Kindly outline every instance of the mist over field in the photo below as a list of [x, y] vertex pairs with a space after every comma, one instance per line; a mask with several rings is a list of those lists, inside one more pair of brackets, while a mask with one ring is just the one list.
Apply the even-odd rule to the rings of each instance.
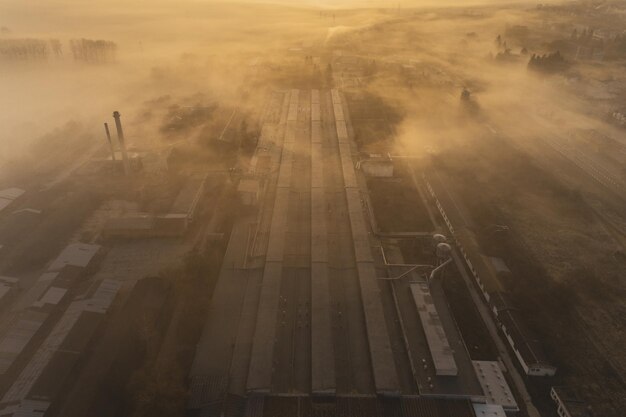
[[[474, 370], [480, 360], [499, 370], [492, 377], [506, 382], [503, 408], [524, 417], [553, 417], [558, 409], [550, 395], [552, 386], [573, 388], [586, 417], [619, 416], [626, 405], [626, 302], [626, 8], [621, 1], [377, 0], [108, 0], [0, 0], [0, 415], [17, 415], [36, 400], [46, 403], [43, 416], [154, 416], [237, 415], [350, 416], [362, 409], [409, 417], [422, 406], [448, 417], [478, 415], [487, 391]], [[78, 320], [75, 313], [83, 301], [107, 306]], [[74, 319], [78, 323], [61, 346], [60, 336]], [[429, 323], [419, 313], [432, 308], [437, 319]], [[439, 354], [455, 364], [442, 371]], [[65, 254], [80, 246], [79, 262]], [[433, 335], [443, 335], [439, 352]]]

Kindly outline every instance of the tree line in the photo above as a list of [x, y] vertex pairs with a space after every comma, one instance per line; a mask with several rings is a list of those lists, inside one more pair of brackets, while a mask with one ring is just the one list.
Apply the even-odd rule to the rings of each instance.
[[[63, 57], [63, 45], [61, 41], [57, 39], [13, 38], [0, 39], [0, 60], [11, 61], [44, 61], [51, 57], [59, 58]], [[95, 63], [114, 62], [116, 56], [117, 44], [113, 42], [105, 40], [83, 39], [73, 39], [69, 41], [69, 49], [74, 60], [79, 61]]]

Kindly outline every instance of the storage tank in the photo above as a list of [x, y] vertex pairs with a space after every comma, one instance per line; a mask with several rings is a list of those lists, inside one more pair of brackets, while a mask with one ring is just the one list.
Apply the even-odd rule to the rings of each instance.
[[451, 251], [452, 249], [450, 245], [446, 243], [438, 243], [436, 247], [436, 253], [437, 257], [441, 260], [447, 260], [451, 255]]

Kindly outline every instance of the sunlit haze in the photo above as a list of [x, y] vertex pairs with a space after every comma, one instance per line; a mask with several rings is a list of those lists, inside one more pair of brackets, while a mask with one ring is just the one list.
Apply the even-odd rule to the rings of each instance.
[[626, 409], [626, 6], [620, 0], [530, 1], [466, 0], [179, 0], [0, 0], [0, 416], [347, 417], [621, 417]]

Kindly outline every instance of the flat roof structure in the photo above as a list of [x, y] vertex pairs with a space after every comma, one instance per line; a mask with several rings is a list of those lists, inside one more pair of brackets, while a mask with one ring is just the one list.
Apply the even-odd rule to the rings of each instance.
[[431, 356], [436, 370], [436, 374], [440, 376], [457, 376], [458, 370], [454, 356], [439, 316], [428, 287], [427, 283], [414, 283], [410, 285], [411, 292], [425, 333]]
[[311, 188], [319, 188], [323, 192], [324, 179], [322, 147], [321, 143], [313, 143], [311, 147]]
[[[368, 342], [376, 392], [381, 394], [398, 393], [400, 388], [385, 317], [374, 263], [369, 242], [369, 236], [354, 167], [350, 151], [349, 144], [341, 144], [343, 138], [339, 137], [339, 144], [344, 184], [348, 206], [348, 211], [356, 260], [359, 284], [365, 317]], [[333, 108], [342, 107], [341, 98], [337, 90], [331, 90]], [[345, 126], [345, 121], [337, 120], [336, 124], [339, 136], [339, 125]], [[344, 140], [347, 141], [347, 132]]]
[[319, 104], [320, 102], [320, 93], [318, 89], [315, 89], [311, 90], [311, 103], [314, 104]]
[[247, 391], [269, 392], [271, 388], [272, 377], [274, 344], [276, 336], [277, 318], [284, 257], [285, 236], [287, 229], [287, 219], [293, 157], [292, 148], [295, 137], [295, 124], [297, 120], [299, 97], [299, 90], [292, 90], [290, 96], [285, 140], [281, 157], [276, 192], [271, 220], [265, 265], [251, 350], [250, 364], [246, 384]]
[[356, 178], [356, 174], [351, 153], [350, 143], [345, 143], [343, 144], [339, 144], [340, 156], [341, 160], [344, 183], [345, 187], [350, 188], [358, 188], [358, 184]]
[[320, 117], [319, 90], [313, 90], [311, 100], [311, 233], [311, 341], [311, 389], [313, 393], [333, 394], [336, 388], [335, 371], [335, 362], [332, 329], [329, 275], [328, 233], [326, 221], [327, 213], [327, 204], [324, 186], [324, 169], [323, 152], [319, 129], [313, 129], [314, 125], [319, 124]]
[[339, 122], [344, 121], [345, 121], [345, 117], [344, 115], [343, 108], [340, 106], [334, 106], [334, 112], [335, 120]]
[[343, 143], [347, 143], [348, 139], [348, 135], [347, 128], [345, 121], [338, 121], [336, 125], [336, 129], [338, 138], [340, 144]]
[[[282, 153], [278, 179], [278, 188], [286, 188], [290, 187], [291, 183], [292, 174], [293, 156], [293, 142], [285, 142]], [[293, 132], [293, 128], [287, 128]]]
[[290, 104], [288, 112], [287, 121], [290, 122], [297, 122], [298, 110], [299, 94], [299, 90], [295, 89], [294, 89], [292, 90], [291, 91], [290, 100]]
[[474, 414], [475, 412], [476, 417], [507, 417], [505, 410], [501, 406], [492, 404], [473, 404]]
[[[49, 365], [54, 364], [53, 359], [60, 354], [67, 353], [63, 348], [65, 342], [85, 312], [105, 314], [122, 284], [118, 281], [112, 280], [103, 280], [84, 296], [86, 298], [72, 302], [33, 356], [29, 362], [8, 390], [0, 403], [0, 415], [21, 416], [16, 413], [6, 413], [17, 403], [24, 403], [25, 400], [42, 399], [41, 396], [31, 396], [31, 391], [38, 383]], [[56, 393], [57, 388], [63, 383], [57, 378], [53, 378], [48, 385], [52, 392]], [[65, 369], [65, 376], [67, 377], [69, 369]], [[46, 401], [54, 398], [45, 398]], [[93, 331], [93, 326], [88, 327]]]
[[169, 212], [175, 214], [186, 214], [190, 220], [193, 220], [194, 215], [200, 200], [204, 194], [205, 190], [207, 175], [202, 175], [200, 176], [195, 176], [187, 181], [177, 196], [170, 209]]
[[[373, 251], [379, 241], [372, 233], [357, 175], [347, 125], [340, 120], [333, 126], [335, 112], [328, 93], [299, 94], [300, 100], [295, 103], [290, 91], [280, 93], [283, 100], [278, 123], [278, 106], [269, 106], [273, 134], [277, 139], [284, 136], [283, 148], [278, 141], [265, 154], [271, 156], [259, 210], [235, 221], [192, 368], [188, 409], [195, 414], [228, 414], [232, 409], [244, 415], [303, 417], [321, 413], [338, 417], [400, 416], [413, 417], [474, 417], [470, 400], [484, 401], [483, 394], [460, 336], [450, 313], [442, 290], [433, 296], [449, 339], [459, 371], [459, 376], [437, 376], [428, 351], [428, 346], [407, 283], [402, 292], [403, 306], [412, 318], [411, 329], [417, 340], [411, 347], [423, 373], [411, 380], [411, 360], [403, 349], [402, 330], [395, 320], [400, 317], [394, 308], [394, 295], [389, 281], [381, 281], [383, 269]], [[346, 128], [341, 143], [335, 134], [337, 124]], [[287, 120], [288, 115], [294, 106], [298, 107], [297, 120]], [[335, 105], [340, 106], [343, 99], [335, 90]], [[316, 103], [320, 105], [320, 120], [316, 120]], [[347, 106], [342, 109], [346, 120], [349, 116]], [[347, 187], [346, 177], [354, 177]], [[290, 170], [285, 164], [292, 158]]]
[[13, 323], [5, 335], [0, 341], [0, 374], [6, 373], [43, 324], [48, 317], [47, 313], [29, 310], [27, 310], [17, 321]]
[[101, 249], [100, 245], [81, 243], [74, 243], [67, 246], [50, 266], [48, 271], [59, 271], [64, 267], [68, 265], [85, 268], [89, 266]]
[[517, 403], [497, 361], [472, 361], [477, 376], [486, 398], [487, 404], [501, 406], [504, 410], [514, 412], [519, 410]]
[[311, 106], [311, 119], [313, 122], [317, 122], [321, 121], [320, 107], [320, 103], [313, 103], [312, 101]]
[[68, 290], [66, 288], [62, 288], [53, 286], [51, 286], [42, 297], [33, 304], [33, 307], [42, 307], [48, 304], [53, 305], [57, 305], [65, 296]]
[[322, 142], [321, 125], [321, 121], [312, 121], [311, 126], [311, 142], [314, 144], [321, 144]]
[[[215, 288], [208, 310], [202, 334], [196, 346], [196, 352], [190, 373], [190, 396], [187, 404], [189, 409], [219, 409], [221, 401], [228, 392], [245, 396], [248, 390], [261, 391], [269, 389], [267, 378], [271, 379], [272, 357], [269, 364], [263, 362], [269, 353], [261, 347], [254, 347], [255, 343], [268, 345], [271, 350], [275, 344], [275, 334], [261, 334], [268, 331], [267, 327], [260, 328], [256, 335], [256, 328], [260, 311], [266, 312], [278, 305], [278, 294], [274, 300], [273, 294], [265, 294], [264, 308], [260, 306], [261, 290], [281, 282], [281, 276], [268, 278], [268, 283], [264, 282], [264, 273], [270, 274], [276, 270], [266, 270], [263, 262], [267, 255], [271, 225], [274, 218], [273, 207], [276, 203], [276, 181], [279, 171], [288, 112], [291, 101], [291, 92], [278, 92], [272, 93], [272, 99], [264, 116], [263, 126], [250, 169], [252, 174], [265, 174], [263, 192], [260, 196], [259, 212], [236, 220], [233, 226]], [[255, 368], [256, 381], [253, 385], [248, 383], [251, 368]], [[253, 349], [257, 349], [256, 358], [264, 363], [252, 364]], [[271, 258], [279, 259], [277, 250]]]
[[8, 188], [6, 189], [0, 190], [0, 198], [5, 199], [11, 200], [15, 200], [21, 196], [25, 193], [25, 190], [19, 188], [13, 187], [12, 188]]

